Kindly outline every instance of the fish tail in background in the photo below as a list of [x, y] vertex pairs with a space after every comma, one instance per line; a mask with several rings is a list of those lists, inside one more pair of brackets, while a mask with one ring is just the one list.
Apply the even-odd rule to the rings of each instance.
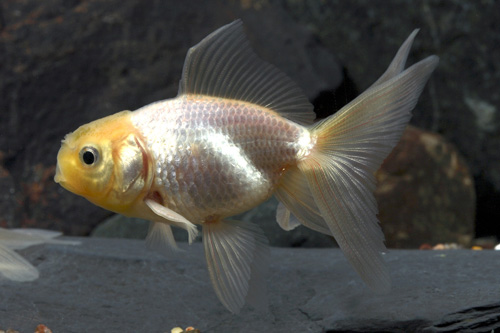
[[267, 305], [265, 275], [267, 269], [268, 247], [268, 241], [259, 227], [251, 223], [239, 221], [227, 221], [223, 220], [203, 224], [203, 243], [209, 272], [212, 284], [219, 299], [227, 309], [237, 314], [246, 302], [258, 309], [262, 309]]
[[399, 140], [411, 117], [411, 113], [429, 77], [438, 64], [438, 57], [432, 55], [403, 71], [403, 66], [391, 66], [406, 60], [407, 52], [399, 52], [390, 67], [401, 69], [384, 74], [383, 78], [337, 113], [313, 126], [310, 131], [316, 142], [310, 154], [284, 175], [276, 195], [283, 205], [278, 211], [277, 218], [280, 225], [290, 225], [290, 212], [304, 225], [318, 231], [333, 235], [345, 255], [368, 286], [375, 291], [388, 291], [390, 287], [390, 278], [381, 254], [385, 249], [383, 234], [379, 226], [377, 217], [378, 209], [373, 193], [376, 187], [375, 172]]
[[61, 236], [61, 232], [39, 229], [8, 229], [0, 228], [0, 276], [15, 281], [33, 281], [39, 277], [39, 272], [35, 267], [14, 250], [20, 250], [31, 246], [45, 243], [63, 245], [80, 245], [79, 241], [58, 240], [53, 238]]
[[5, 246], [0, 245], [0, 276], [10, 280], [22, 282], [31, 281], [35, 280], [39, 277], [39, 273], [37, 269], [29, 262], [20, 255], [13, 250]]

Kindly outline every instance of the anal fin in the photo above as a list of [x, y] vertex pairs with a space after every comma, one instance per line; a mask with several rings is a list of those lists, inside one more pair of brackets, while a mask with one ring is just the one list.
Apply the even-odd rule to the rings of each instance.
[[301, 224], [299, 220], [286, 208], [284, 204], [280, 202], [278, 205], [277, 209], [276, 218], [279, 225], [282, 229], [286, 231], [290, 231], [296, 228], [297, 227]]
[[150, 222], [150, 227], [146, 239], [146, 245], [151, 249], [160, 253], [164, 254], [168, 256], [180, 251], [177, 245], [171, 229], [170, 225], [160, 222]]
[[208, 268], [212, 284], [219, 299], [227, 309], [234, 313], [238, 313], [243, 306], [247, 302], [256, 308], [263, 308], [267, 303], [265, 288], [265, 275], [267, 268], [268, 242], [260, 228], [254, 224], [238, 221], [219, 221], [203, 225], [203, 241]]

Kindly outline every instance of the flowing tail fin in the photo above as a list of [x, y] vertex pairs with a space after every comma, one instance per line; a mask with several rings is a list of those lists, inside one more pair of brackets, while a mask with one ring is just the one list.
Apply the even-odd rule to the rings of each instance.
[[276, 195], [286, 209], [281, 206], [277, 217], [279, 225], [290, 226], [290, 212], [305, 226], [321, 232], [333, 235], [346, 256], [364, 281], [372, 290], [387, 291], [390, 287], [390, 278], [381, 254], [385, 249], [383, 233], [378, 225], [376, 201], [373, 194], [376, 184], [374, 173], [397, 143], [411, 117], [411, 113], [428, 79], [438, 63], [438, 57], [432, 55], [403, 71], [409, 48], [416, 33], [415, 31], [403, 45], [386, 73], [366, 91], [334, 115], [313, 126], [310, 134], [317, 141], [310, 154], [295, 167], [284, 175]]

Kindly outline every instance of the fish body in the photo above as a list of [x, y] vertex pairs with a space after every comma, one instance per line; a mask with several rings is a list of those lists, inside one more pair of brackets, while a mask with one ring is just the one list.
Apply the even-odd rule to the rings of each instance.
[[312, 145], [309, 130], [282, 117], [272, 110], [256, 105], [238, 101], [202, 96], [181, 96], [181, 97], [147, 106], [131, 114], [131, 121], [144, 137], [146, 149], [152, 153], [154, 181], [151, 186], [151, 191], [161, 204], [173, 210], [192, 222], [198, 224], [221, 219], [243, 212], [254, 207], [271, 196], [283, 172], [309, 153]]
[[377, 208], [373, 193], [375, 186], [374, 173], [398, 141], [425, 84], [438, 62], [438, 57], [431, 56], [404, 70], [406, 59], [417, 31], [413, 32], [401, 48], [385, 73], [366, 91], [334, 115], [315, 124], [311, 105], [298, 87], [280, 71], [258, 58], [253, 52], [243, 33], [241, 21], [236, 21], [215, 31], [189, 50], [184, 66], [177, 97], [148, 105], [133, 112], [124, 111], [84, 125], [66, 136], [59, 151], [55, 181], [71, 191], [102, 207], [124, 215], [148, 219], [153, 223], [146, 240], [150, 247], [166, 252], [174, 252], [177, 248], [170, 226], [186, 229], [190, 242], [198, 235], [197, 225], [201, 225], [205, 254], [212, 284], [219, 299], [232, 312], [237, 313], [246, 302], [258, 306], [265, 303], [264, 280], [268, 244], [261, 230], [253, 224], [228, 219], [233, 215], [246, 211], [274, 195], [280, 202], [277, 211], [277, 221], [283, 229], [290, 230], [301, 225], [334, 237], [355, 269], [371, 289], [388, 290], [390, 279], [381, 254], [385, 249], [377, 218]]

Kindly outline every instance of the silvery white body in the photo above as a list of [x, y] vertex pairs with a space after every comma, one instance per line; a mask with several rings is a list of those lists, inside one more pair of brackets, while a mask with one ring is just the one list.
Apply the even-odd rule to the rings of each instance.
[[132, 114], [132, 121], [144, 136], [148, 149], [153, 155], [154, 171], [153, 190], [158, 192], [162, 204], [194, 223], [212, 222], [243, 212], [254, 207], [271, 196], [283, 172], [308, 154], [313, 145], [309, 131], [304, 127], [282, 117], [278, 114], [268, 109], [244, 102], [203, 96], [181, 96], [174, 99], [154, 103], [138, 110]]

